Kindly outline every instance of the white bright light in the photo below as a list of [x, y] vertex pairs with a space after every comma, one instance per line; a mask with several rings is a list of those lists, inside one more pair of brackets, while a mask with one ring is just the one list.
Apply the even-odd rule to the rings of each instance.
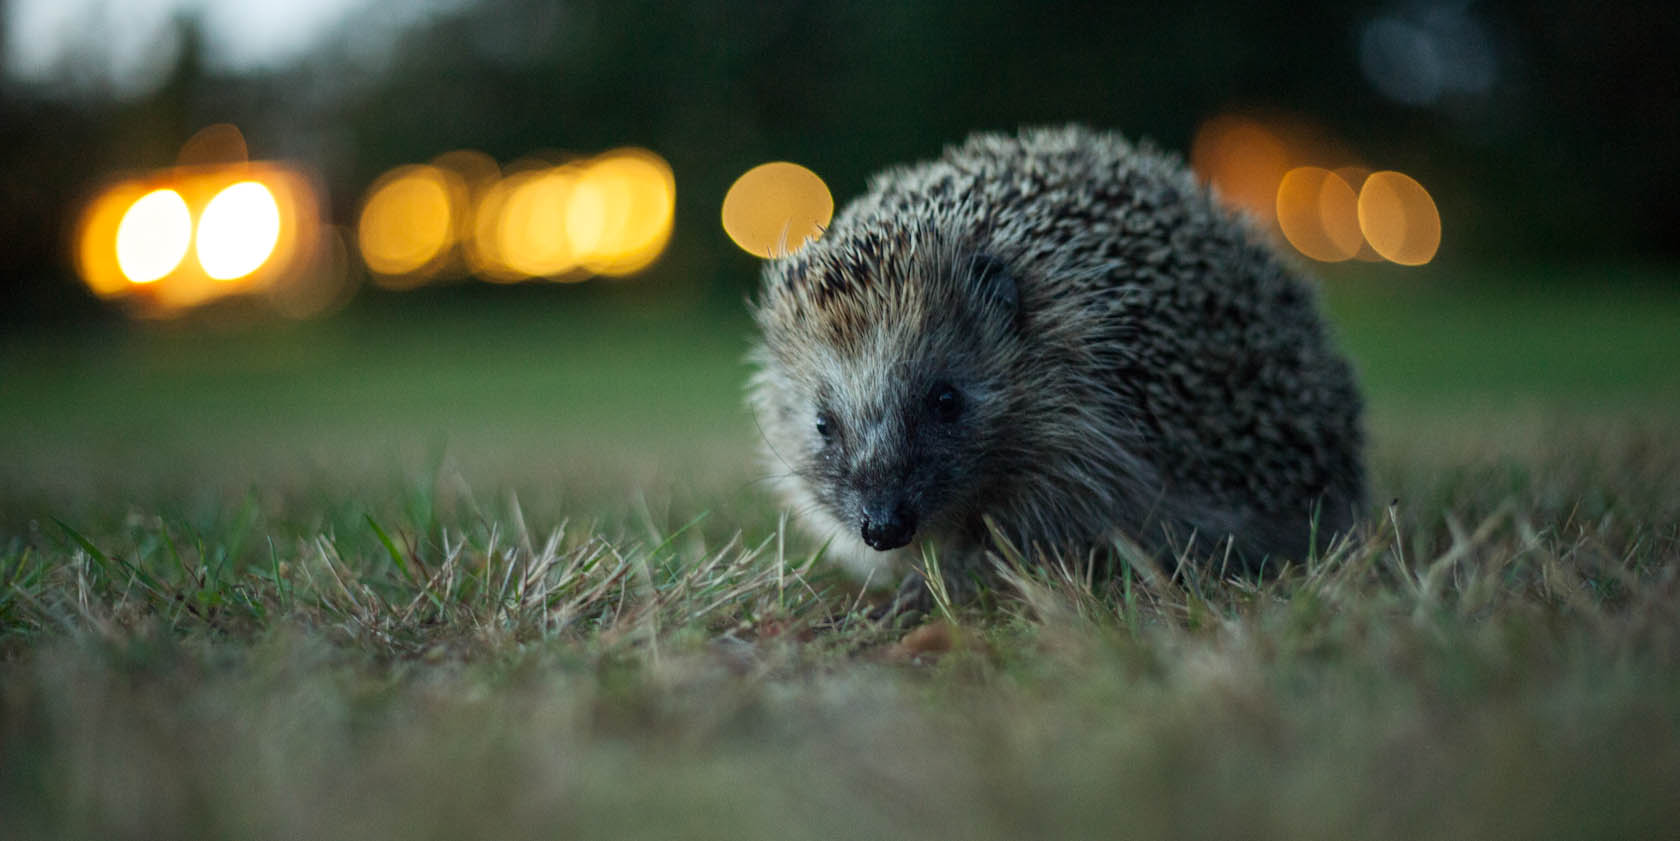
[[136, 284], [150, 283], [172, 272], [185, 256], [191, 243], [192, 223], [190, 212], [182, 196], [173, 189], [159, 189], [137, 199], [124, 214], [117, 230], [116, 249], [118, 265], [123, 275]]
[[222, 190], [206, 206], [199, 224], [197, 239], [198, 259], [206, 274], [216, 280], [228, 280], [242, 277], [256, 271], [273, 252], [279, 240], [280, 212], [272, 193], [263, 185], [253, 180], [234, 184]]

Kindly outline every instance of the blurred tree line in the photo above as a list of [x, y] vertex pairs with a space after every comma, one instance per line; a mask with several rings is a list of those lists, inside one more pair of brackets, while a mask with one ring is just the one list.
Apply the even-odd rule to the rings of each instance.
[[1373, 18], [1425, 19], [1435, 7], [1411, 3], [1063, 3], [959, 0], [792, 2], [731, 5], [701, 0], [478, 0], [426, 19], [377, 56], [362, 48], [356, 32], [387, 10], [369, 7], [302, 63], [259, 75], [218, 70], [205, 60], [205, 38], [191, 17], [178, 21], [180, 49], [166, 81], [141, 98], [41, 90], [8, 79], [0, 85], [0, 320], [81, 317], [97, 309], [69, 278], [68, 246], [75, 211], [89, 189], [113, 172], [169, 165], [183, 141], [202, 125], [229, 121], [243, 128], [253, 157], [302, 159], [322, 171], [338, 223], [351, 223], [363, 188], [385, 169], [457, 148], [479, 148], [504, 162], [541, 150], [594, 152], [621, 145], [646, 145], [671, 161], [678, 183], [677, 233], [654, 278], [693, 284], [706, 295], [738, 300], [755, 277], [754, 260], [732, 248], [717, 225], [718, 204], [734, 176], [767, 159], [794, 159], [822, 173], [842, 204], [882, 165], [930, 156], [975, 129], [1076, 121], [1119, 130], [1183, 152], [1200, 120], [1232, 110], [1290, 114], [1326, 126], [1377, 168], [1401, 168], [1430, 186], [1447, 222], [1448, 259], [1507, 262], [1680, 257], [1680, 216], [1664, 212], [1680, 185], [1680, 85], [1673, 56], [1678, 17], [1665, 2], [1443, 4], [1446, 13], [1474, 15], [1498, 73], [1486, 89], [1449, 93], [1425, 106], [1384, 97], [1361, 66], [1361, 45]]

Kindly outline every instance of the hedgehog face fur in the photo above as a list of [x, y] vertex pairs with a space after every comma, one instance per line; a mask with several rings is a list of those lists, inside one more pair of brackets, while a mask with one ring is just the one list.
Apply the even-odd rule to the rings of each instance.
[[1360, 402], [1350, 369], [1326, 340], [1309, 291], [1238, 218], [1219, 207], [1178, 162], [1110, 135], [1069, 128], [974, 137], [936, 161], [887, 171], [841, 213], [824, 236], [791, 256], [768, 262], [755, 314], [763, 334], [749, 396], [783, 499], [835, 556], [861, 574], [908, 569], [921, 542], [932, 542], [951, 566], [977, 565], [989, 542], [988, 517], [1016, 546], [1081, 553], [1122, 535], [1156, 550], [1233, 548], [1246, 561], [1303, 554], [1315, 523], [1321, 536], [1346, 528], [1363, 502]]
[[776, 432], [768, 438], [792, 475], [795, 504], [880, 552], [898, 549], [916, 536], [946, 533], [970, 526], [1016, 446], [1007, 358], [1019, 352], [1016, 288], [1006, 269], [994, 258], [951, 252], [942, 259], [925, 259], [904, 266], [909, 275], [871, 287], [892, 297], [867, 304], [892, 316], [873, 319], [848, 318], [860, 300], [820, 295], [800, 306], [835, 307], [793, 316], [798, 323], [825, 325], [819, 336], [765, 327], [770, 341], [757, 392]]

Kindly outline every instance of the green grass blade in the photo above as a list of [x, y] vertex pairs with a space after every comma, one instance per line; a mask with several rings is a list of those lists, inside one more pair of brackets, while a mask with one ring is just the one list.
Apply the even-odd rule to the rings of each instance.
[[393, 563], [412, 582], [415, 578], [402, 554], [384, 529], [369, 514], [364, 514], [365, 520], [387, 552]]
[[62, 521], [54, 517], [53, 522], [58, 525], [61, 530], [93, 560], [100, 570], [109, 580], [110, 576], [110, 558], [90, 540]]

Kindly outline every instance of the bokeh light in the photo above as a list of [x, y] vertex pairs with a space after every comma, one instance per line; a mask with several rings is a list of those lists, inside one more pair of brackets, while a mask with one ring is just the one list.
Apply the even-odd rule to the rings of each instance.
[[513, 175], [506, 181], [508, 191], [495, 220], [496, 249], [502, 263], [516, 276], [557, 278], [578, 266], [569, 217], [576, 174], [570, 167], [556, 167]]
[[1306, 257], [1323, 262], [1338, 262], [1353, 258], [1359, 251], [1363, 241], [1358, 219], [1356, 193], [1341, 176], [1325, 168], [1308, 166], [1292, 169], [1283, 176], [1276, 190], [1276, 219], [1286, 240]]
[[170, 316], [228, 295], [254, 293], [283, 294], [287, 286], [306, 282], [323, 245], [319, 232], [320, 199], [314, 180], [290, 165], [243, 162], [223, 165], [179, 167], [116, 180], [94, 195], [84, 211], [77, 229], [76, 267], [86, 285], [101, 298], [125, 300], [131, 314], [149, 317]]
[[1364, 261], [1416, 266], [1431, 262], [1440, 242], [1440, 220], [1431, 196], [1415, 180], [1394, 171], [1372, 173], [1346, 143], [1321, 125], [1307, 119], [1283, 115], [1253, 116], [1227, 112], [1204, 121], [1196, 132], [1191, 151], [1192, 168], [1224, 204], [1252, 215], [1262, 232], [1278, 238], [1304, 256], [1320, 262]]
[[501, 169], [497, 162], [486, 153], [472, 149], [457, 149], [443, 153], [432, 159], [430, 165], [452, 174], [460, 179], [464, 185], [473, 190], [481, 190], [500, 177]]
[[520, 175], [517, 173], [491, 182], [475, 200], [470, 215], [470, 235], [464, 240], [466, 261], [473, 274], [481, 279], [493, 282], [504, 283], [520, 280], [522, 276], [503, 261], [499, 230], [502, 211]]
[[621, 192], [610, 188], [615, 185], [586, 177], [586, 170], [570, 180], [567, 192], [563, 228], [573, 254], [580, 258], [596, 253], [601, 249], [608, 224], [608, 217], [621, 213], [625, 198]]
[[121, 223], [137, 199], [152, 191], [153, 185], [142, 182], [117, 182], [95, 195], [87, 204], [77, 224], [74, 255], [77, 272], [90, 290], [101, 298], [120, 298], [132, 292], [132, 283], [119, 264], [117, 250], [117, 233]]
[[1273, 130], [1255, 119], [1234, 115], [1221, 115], [1208, 120], [1199, 127], [1192, 142], [1190, 159], [1193, 170], [1218, 193], [1222, 200], [1249, 213], [1268, 226], [1275, 219], [1277, 186], [1291, 166], [1292, 156], [1288, 147]]
[[510, 164], [505, 175], [488, 156], [465, 149], [444, 154], [427, 166], [398, 168], [380, 179], [363, 205], [361, 241], [363, 260], [385, 285], [412, 286], [436, 274], [458, 258], [477, 278], [506, 284], [533, 278], [575, 282], [596, 275], [625, 276], [647, 267], [662, 253], [669, 240], [674, 219], [675, 183], [671, 168], [659, 155], [645, 149], [623, 148], [592, 158], [561, 163], [532, 158]]
[[226, 164], [245, 163], [249, 160], [247, 144], [242, 133], [235, 125], [227, 123], [216, 123], [202, 128], [186, 141], [177, 155], [177, 164], [181, 166], [202, 166]]
[[214, 196], [205, 207], [198, 225], [197, 253], [200, 264], [209, 277], [216, 280], [230, 280], [243, 278], [257, 271], [273, 254], [280, 238], [281, 214], [274, 196], [266, 186], [256, 181], [243, 181], [226, 187]]
[[1394, 263], [1411, 266], [1423, 265], [1433, 259], [1440, 245], [1442, 228], [1438, 210], [1428, 191], [1414, 179], [1400, 172], [1382, 170], [1367, 177], [1359, 192], [1357, 205], [1359, 224], [1365, 238], [1377, 253]]
[[[1365, 181], [1371, 173], [1371, 169], [1361, 166], [1350, 165], [1334, 168], [1333, 172], [1347, 183], [1355, 196], [1354, 223], [1357, 227], [1357, 196], [1361, 190]], [[1380, 263], [1385, 259], [1375, 251], [1365, 239], [1361, 230], [1359, 248], [1352, 258], [1358, 261]]]
[[819, 237], [832, 217], [834, 206], [832, 195], [823, 180], [809, 169], [790, 162], [773, 162], [754, 167], [739, 177], [726, 193], [722, 208], [722, 224], [727, 234], [742, 249], [761, 258], [779, 257], [794, 253], [807, 242]]
[[[576, 232], [587, 227], [598, 231], [593, 238], [574, 232], [573, 242], [589, 271], [610, 276], [624, 276], [643, 269], [660, 255], [668, 242], [674, 220], [675, 184], [671, 166], [649, 150], [631, 148], [612, 151], [596, 159], [581, 173], [567, 219]], [[596, 201], [601, 215], [597, 229], [581, 218]]]
[[268, 290], [268, 301], [283, 316], [295, 319], [313, 318], [336, 310], [348, 303], [357, 289], [356, 275], [352, 270], [348, 231], [338, 226], [321, 226], [312, 248], [315, 255], [307, 270], [291, 273], [287, 282], [273, 284]]
[[151, 283], [173, 272], [187, 254], [192, 240], [192, 220], [189, 208], [179, 192], [168, 188], [151, 191], [132, 203], [122, 216], [115, 233], [115, 253], [117, 265], [128, 280], [137, 284]]
[[358, 221], [357, 240], [365, 263], [383, 285], [408, 286], [422, 281], [433, 272], [455, 244], [458, 197], [465, 196], [465, 187], [454, 173], [436, 166], [420, 165], [399, 168], [381, 177], [370, 190]]

